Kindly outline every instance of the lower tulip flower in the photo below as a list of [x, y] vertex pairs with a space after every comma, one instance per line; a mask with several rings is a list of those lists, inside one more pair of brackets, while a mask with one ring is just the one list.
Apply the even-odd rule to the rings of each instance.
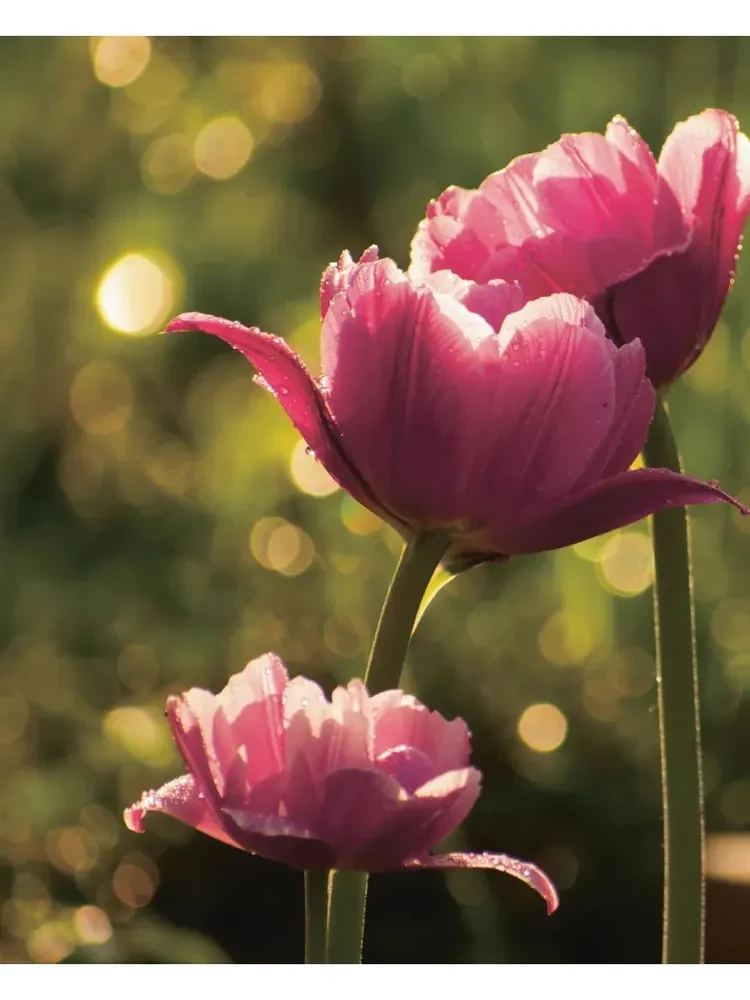
[[235, 847], [301, 869], [351, 869], [372, 872], [434, 868], [485, 868], [507, 873], [527, 883], [543, 897], [551, 914], [558, 905], [557, 892], [548, 877], [534, 865], [499, 853], [430, 854], [430, 849], [463, 822], [479, 795], [480, 773], [469, 765], [469, 733], [462, 719], [448, 721], [398, 689], [370, 697], [359, 680], [334, 691], [330, 704], [317, 684], [300, 676], [291, 681], [278, 657], [268, 654], [251, 662], [218, 696], [197, 688], [167, 701], [168, 718], [188, 773], [147, 794], [124, 813], [128, 828], [142, 833], [145, 812], [160, 811]]
[[255, 365], [262, 384], [274, 394], [323, 466], [354, 498], [389, 521], [404, 537], [442, 531], [451, 542], [443, 563], [456, 570], [480, 561], [564, 547], [638, 520], [659, 509], [675, 505], [728, 501], [748, 511], [717, 487], [664, 469], [629, 469], [645, 442], [653, 411], [654, 390], [645, 376], [645, 351], [638, 340], [620, 347], [609, 340], [593, 307], [567, 293], [528, 301], [519, 286], [497, 279], [481, 285], [442, 271], [416, 282], [371, 248], [356, 265], [347, 254], [325, 271], [321, 288], [323, 377], [316, 379], [282, 338], [221, 318], [195, 313], [182, 314], [168, 325], [167, 332], [201, 330], [225, 340]]
[[416, 278], [447, 267], [464, 278], [483, 281], [495, 278], [519, 281], [530, 296], [564, 290], [591, 300], [612, 337], [618, 344], [639, 338], [646, 348], [648, 377], [658, 387], [675, 379], [697, 359], [713, 331], [733, 279], [742, 230], [750, 209], [750, 143], [729, 113], [711, 108], [677, 125], [665, 144], [657, 162], [646, 144], [621, 116], [611, 121], [604, 135], [593, 133], [566, 135], [542, 152], [521, 156], [487, 178], [476, 191], [452, 187], [430, 204], [412, 244], [412, 273]]

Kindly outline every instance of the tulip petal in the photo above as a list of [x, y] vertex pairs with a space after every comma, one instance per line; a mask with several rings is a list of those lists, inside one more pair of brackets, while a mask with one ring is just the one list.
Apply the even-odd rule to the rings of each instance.
[[536, 891], [546, 902], [548, 914], [552, 914], [559, 906], [559, 897], [554, 885], [545, 873], [535, 865], [503, 854], [485, 852], [481, 853], [456, 852], [411, 860], [401, 866], [401, 870], [436, 869], [449, 869], [454, 868], [495, 870], [512, 876], [524, 882]]
[[[199, 790], [217, 821], [220, 822], [220, 795], [215, 782], [222, 781], [220, 765], [215, 759], [211, 760], [202, 731], [201, 720], [210, 736], [213, 718], [208, 701], [214, 697], [208, 693], [199, 689], [191, 689], [183, 698], [172, 696], [167, 699], [166, 714], [179, 750], [188, 769], [195, 779]], [[196, 716], [193, 707], [199, 712], [201, 719]], [[192, 704], [187, 701], [190, 696]]]
[[404, 746], [412, 747], [424, 753], [433, 763], [436, 774], [465, 767], [469, 759], [470, 747], [468, 727], [462, 719], [455, 719], [449, 722], [440, 713], [429, 711], [417, 703], [413, 706], [401, 705], [379, 713], [374, 723], [374, 735], [373, 754], [376, 758], [393, 749]]
[[[241, 673], [232, 676], [223, 690], [216, 698], [218, 719], [225, 719], [228, 729], [226, 736], [229, 758], [224, 766], [234, 765], [240, 770], [248, 787], [252, 787], [283, 769], [284, 759], [284, 716], [283, 695], [288, 682], [287, 672], [280, 660], [270, 653], [250, 662]], [[240, 749], [244, 747], [246, 752], [240, 756]], [[217, 735], [215, 722], [214, 743]], [[232, 793], [225, 790], [225, 796]]]
[[237, 848], [241, 846], [225, 832], [219, 824], [201, 792], [193, 775], [184, 775], [167, 783], [158, 789], [145, 792], [137, 802], [124, 811], [125, 822], [129, 829], [139, 833], [144, 833], [143, 819], [146, 813], [152, 811], [164, 813], [203, 833]]
[[485, 356], [498, 355], [490, 325], [456, 300], [411, 283], [390, 261], [361, 266], [346, 292], [336, 297], [327, 311], [322, 334], [323, 364], [331, 412], [347, 449], [357, 456], [358, 467], [375, 494], [382, 494], [403, 523], [449, 522], [465, 512], [465, 494], [460, 487], [461, 467], [468, 459], [466, 441], [475, 439], [488, 416], [481, 404], [494, 392]]
[[612, 290], [612, 319], [624, 340], [639, 335], [648, 350], [648, 375], [657, 387], [672, 380], [689, 367], [701, 353], [716, 324], [733, 277], [742, 229], [750, 207], [750, 145], [732, 116], [723, 111], [708, 110], [677, 125], [665, 143], [659, 162], [660, 206], [669, 200], [678, 203], [691, 232], [689, 244], [681, 251], [653, 262], [649, 268]]
[[574, 488], [579, 489], [615, 475], [628, 469], [642, 449], [653, 415], [655, 400], [655, 392], [645, 373], [646, 361], [644, 349], [639, 341], [634, 341], [618, 350], [613, 358], [615, 385], [614, 405], [609, 432], [588, 463], [584, 475]]
[[356, 499], [372, 510], [381, 512], [380, 506], [344, 448], [334, 424], [323, 392], [298, 355], [279, 337], [265, 333], [256, 328], [248, 328], [237, 322], [199, 313], [184, 313], [170, 322], [165, 332], [201, 331], [217, 336], [243, 354], [256, 368], [261, 378], [261, 384], [272, 392], [317, 458], [335, 480]]
[[231, 823], [242, 835], [242, 845], [245, 850], [282, 863], [299, 870], [327, 869], [334, 866], [337, 857], [331, 847], [319, 839], [311, 832], [298, 824], [285, 819], [254, 814], [242, 809], [226, 809], [225, 813]]
[[611, 427], [615, 381], [613, 359], [616, 349], [608, 342], [591, 306], [565, 294], [533, 301], [506, 320], [498, 336], [499, 344], [506, 345], [493, 384], [495, 398], [493, 407], [487, 406], [480, 424], [478, 420], [472, 473], [460, 482], [465, 495], [482, 490], [475, 507], [487, 518], [496, 512], [496, 520], [511, 526], [523, 511], [527, 517], [563, 498], [585, 472], [592, 457], [603, 445]]
[[537, 552], [565, 547], [637, 521], [659, 510], [676, 506], [720, 502], [732, 503], [743, 515], [750, 514], [750, 509], [714, 485], [664, 469], [639, 469], [627, 471], [596, 484], [533, 522], [515, 526], [507, 537], [505, 554], [510, 555]]
[[[334, 296], [348, 287], [349, 280], [356, 265], [348, 251], [344, 251], [341, 255], [338, 262], [329, 264], [323, 273], [320, 290], [320, 303], [321, 319], [323, 319]], [[358, 264], [373, 262], [378, 259], [378, 246], [370, 246], [360, 257]]]

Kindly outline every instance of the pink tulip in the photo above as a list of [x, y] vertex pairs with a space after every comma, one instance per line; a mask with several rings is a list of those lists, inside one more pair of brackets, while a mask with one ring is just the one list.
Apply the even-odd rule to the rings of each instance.
[[412, 275], [417, 278], [447, 268], [464, 278], [485, 282], [494, 277], [518, 281], [530, 297], [564, 290], [591, 300], [614, 342], [621, 344], [640, 338], [647, 352], [647, 375], [657, 387], [676, 378], [696, 360], [713, 332], [732, 281], [743, 226], [750, 209], [750, 142], [727, 111], [707, 110], [677, 125], [664, 145], [658, 164], [640, 136], [619, 116], [610, 123], [604, 136], [593, 132], [565, 136], [544, 151], [520, 157], [486, 179], [476, 191], [452, 187], [431, 203], [412, 244]]
[[495, 869], [521, 879], [542, 895], [551, 914], [559, 902], [553, 884], [536, 866], [505, 855], [461, 853], [430, 856], [429, 850], [464, 821], [479, 795], [480, 773], [469, 765], [469, 731], [461, 718], [449, 722], [398, 689], [370, 697], [360, 680], [336, 689], [329, 704], [318, 684], [300, 676], [291, 681], [278, 657], [267, 653], [233, 676], [219, 696], [197, 688], [167, 701], [167, 715], [188, 773], [145, 795], [125, 812], [125, 823], [134, 831], [143, 832], [143, 816], [148, 811], [160, 811], [233, 846], [300, 869], [332, 868], [371, 871], [456, 867]]
[[592, 307], [566, 293], [527, 302], [519, 287], [499, 280], [480, 285], [441, 271], [419, 284], [371, 248], [356, 265], [346, 253], [325, 271], [321, 287], [323, 376], [316, 380], [283, 339], [218, 317], [187, 313], [170, 322], [167, 331], [202, 330], [224, 339], [252, 362], [320, 462], [345, 490], [408, 537], [415, 532], [444, 531], [452, 541], [444, 563], [455, 569], [480, 561], [564, 547], [638, 520], [658, 509], [680, 504], [728, 501], [748, 511], [715, 486], [662, 469], [628, 470], [644, 444], [653, 410], [654, 392], [644, 373], [644, 352], [639, 341], [615, 347]]

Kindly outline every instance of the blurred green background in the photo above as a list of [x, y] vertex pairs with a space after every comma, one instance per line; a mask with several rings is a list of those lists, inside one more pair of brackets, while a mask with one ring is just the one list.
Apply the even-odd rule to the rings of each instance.
[[[600, 130], [619, 112], [657, 149], [676, 121], [707, 106], [725, 106], [750, 126], [750, 39], [287, 38], [5, 38], [0, 44], [0, 956], [2, 962], [289, 962], [302, 960], [302, 877], [156, 816], [142, 838], [123, 827], [122, 807], [182, 770], [161, 711], [167, 694], [198, 684], [217, 691], [247, 660], [270, 649], [329, 688], [360, 673], [398, 548], [397, 537], [321, 475], [273, 398], [252, 385], [252, 370], [240, 356], [207, 336], [153, 336], [180, 309], [214, 312], [284, 335], [317, 368], [318, 284], [322, 268], [346, 246], [356, 255], [373, 242], [406, 267], [410, 238], [428, 200], [452, 182], [471, 187], [517, 154], [543, 147], [563, 131]], [[485, 774], [484, 794], [457, 841], [475, 849], [507, 850], [542, 864], [561, 888], [562, 908], [550, 919], [536, 896], [511, 879], [469, 871], [373, 877], [364, 958], [371, 962], [657, 962], [660, 950], [661, 854], [648, 525], [644, 523], [564, 551], [471, 571], [442, 590], [421, 622], [407, 683], [436, 710], [466, 717], [474, 734], [474, 762]], [[709, 960], [750, 961], [750, 524], [727, 507], [696, 508], [692, 517], [704, 706], [709, 830]], [[711, 346], [669, 397], [687, 469], [750, 501], [750, 268], [745, 260]]]

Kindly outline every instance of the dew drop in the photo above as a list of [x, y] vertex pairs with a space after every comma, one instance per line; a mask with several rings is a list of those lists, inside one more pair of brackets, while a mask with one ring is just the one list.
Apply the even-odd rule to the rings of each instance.
[[300, 704], [302, 708], [306, 708], [309, 704], [309, 699], [307, 698], [302, 698], [300, 702]]

